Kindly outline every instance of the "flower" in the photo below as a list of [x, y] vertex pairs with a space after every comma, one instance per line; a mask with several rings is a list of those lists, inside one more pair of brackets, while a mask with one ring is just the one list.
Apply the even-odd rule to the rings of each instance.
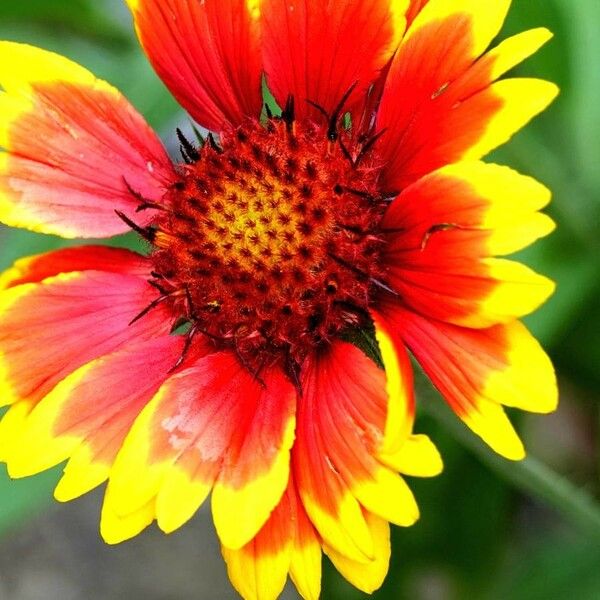
[[[497, 79], [550, 39], [546, 29], [535, 29], [511, 38], [483, 54], [505, 19], [510, 0], [338, 0], [335, 4], [305, 0], [128, 0], [142, 45], [158, 74], [197, 123], [219, 135], [192, 142], [178, 131], [183, 163], [175, 164], [140, 115], [117, 90], [67, 59], [26, 45], [0, 42], [0, 219], [6, 224], [70, 238], [105, 238], [133, 229], [148, 242], [147, 255], [103, 246], [74, 247], [19, 260], [0, 280], [0, 387], [4, 404], [11, 405], [0, 424], [0, 455], [14, 478], [33, 474], [69, 459], [54, 495], [65, 502], [107, 482], [100, 532], [110, 544], [132, 537], [155, 520], [166, 533], [179, 528], [211, 494], [212, 512], [232, 582], [245, 598], [276, 598], [289, 573], [305, 599], [319, 596], [321, 550], [353, 585], [370, 592], [383, 582], [389, 559], [389, 522], [407, 527], [418, 518], [418, 507], [402, 476], [433, 476], [442, 470], [439, 454], [426, 435], [413, 433], [415, 406], [408, 348], [457, 414], [496, 451], [510, 459], [522, 459], [525, 450], [501, 406], [546, 413], [557, 406], [556, 384], [550, 360], [518, 319], [540, 305], [552, 293], [553, 283], [520, 264], [502, 258], [552, 231], [554, 222], [540, 212], [551, 196], [541, 184], [506, 167], [479, 161], [553, 101], [557, 87], [536, 79]], [[283, 112], [276, 117], [263, 107], [262, 76]]]

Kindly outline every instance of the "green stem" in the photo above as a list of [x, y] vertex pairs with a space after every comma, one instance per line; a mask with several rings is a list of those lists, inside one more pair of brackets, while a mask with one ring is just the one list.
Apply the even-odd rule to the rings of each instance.
[[586, 491], [578, 487], [533, 457], [527, 457], [524, 461], [514, 462], [502, 458], [495, 454], [459, 421], [429, 384], [419, 380], [418, 390], [427, 413], [434, 417], [454, 438], [471, 451], [485, 464], [500, 475], [508, 483], [520, 491], [539, 500], [557, 512], [568, 522], [593, 539], [600, 539], [600, 506], [594, 497]]

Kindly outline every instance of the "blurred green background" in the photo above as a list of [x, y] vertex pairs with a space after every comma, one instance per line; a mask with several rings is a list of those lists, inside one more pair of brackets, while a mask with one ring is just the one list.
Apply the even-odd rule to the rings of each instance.
[[[560, 84], [562, 94], [554, 106], [492, 158], [538, 178], [554, 190], [554, 201], [549, 211], [560, 227], [553, 235], [522, 254], [527, 263], [558, 281], [558, 292], [528, 323], [549, 350], [557, 366], [562, 398], [559, 412], [549, 417], [514, 415], [532, 458], [521, 464], [510, 464], [495, 457], [451, 418], [425, 381], [418, 384], [424, 410], [416, 429], [430, 433], [444, 454], [446, 469], [436, 480], [412, 481], [422, 510], [421, 522], [407, 530], [394, 529], [392, 563], [386, 583], [374, 598], [383, 599], [600, 599], [599, 425], [600, 371], [600, 69], [596, 63], [600, 53], [600, 1], [591, 0], [515, 0], [502, 36], [543, 25], [555, 32], [555, 40], [517, 70], [518, 74], [547, 78]], [[96, 493], [67, 507], [51, 502], [51, 490], [58, 472], [11, 483], [2, 469], [0, 476], [0, 594], [2, 600], [76, 600], [236, 598], [227, 583], [206, 510], [180, 532], [168, 537], [152, 531], [116, 549], [103, 546], [96, 533], [100, 496]], [[133, 36], [129, 18], [120, 0], [5, 0], [0, 3], [0, 37], [34, 44], [57, 51], [81, 63], [122, 89], [168, 143], [174, 141], [175, 126], [189, 127], [189, 122], [148, 66]], [[0, 267], [5, 267], [18, 257], [65, 245], [60, 239], [0, 228]], [[351, 600], [363, 598], [326, 565], [323, 598]], [[290, 588], [284, 597], [298, 597]]]

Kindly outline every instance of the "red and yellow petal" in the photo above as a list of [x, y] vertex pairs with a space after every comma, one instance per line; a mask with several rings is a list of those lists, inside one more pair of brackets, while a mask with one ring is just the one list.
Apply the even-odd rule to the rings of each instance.
[[552, 84], [535, 80], [515, 80], [493, 83], [504, 72], [534, 52], [550, 37], [545, 30], [534, 30], [505, 42], [488, 54], [477, 60], [500, 29], [510, 4], [509, 0], [487, 4], [474, 0], [430, 0], [412, 23], [391, 65], [377, 121], [378, 128], [386, 131], [379, 144], [379, 149], [388, 161], [385, 172], [385, 186], [391, 190], [400, 190], [429, 172], [443, 165], [467, 159], [477, 159], [503, 143], [551, 102], [557, 94], [557, 88]]
[[379, 454], [394, 453], [400, 449], [410, 435], [414, 423], [415, 405], [412, 367], [407, 353], [397, 333], [388, 327], [384, 318], [372, 309], [371, 314], [375, 327], [375, 333], [385, 370], [388, 401], [384, 440], [378, 449]]
[[[290, 567], [290, 576], [298, 591], [304, 600], [318, 600], [321, 589], [322, 561], [320, 541], [315, 530], [306, 513], [296, 489], [295, 488], [293, 498], [295, 533], [294, 542], [292, 548]], [[290, 474], [290, 486], [293, 479]]]
[[318, 600], [321, 586], [321, 545], [316, 533], [307, 516], [298, 495], [293, 477], [290, 477], [285, 493], [267, 521], [255, 537], [242, 548], [233, 550], [223, 546], [222, 551], [227, 564], [229, 577], [240, 595], [247, 600], [275, 600], [283, 589], [289, 573], [300, 594], [304, 600]]
[[11, 476], [22, 477], [37, 473], [72, 457], [66, 468], [68, 473], [59, 484], [57, 496], [62, 500], [69, 500], [83, 494], [104, 481], [128, 431], [141, 410], [168, 376], [169, 371], [181, 354], [183, 342], [182, 336], [166, 336], [139, 343], [132, 343], [123, 349], [91, 361], [70, 374], [37, 404], [22, 427], [19, 443], [5, 459]]
[[369, 594], [380, 588], [388, 572], [391, 552], [390, 533], [390, 528], [387, 521], [368, 512], [365, 512], [365, 519], [368, 525], [373, 541], [373, 559], [366, 563], [354, 561], [325, 544], [323, 549], [335, 567], [347, 581], [360, 590]]
[[353, 560], [367, 562], [373, 558], [373, 541], [361, 507], [399, 525], [411, 525], [418, 517], [418, 510], [412, 494], [400, 476], [377, 459], [377, 453], [384, 444], [388, 401], [384, 373], [369, 359], [355, 347], [342, 342], [336, 342], [326, 351], [310, 359], [303, 376], [303, 395], [299, 404], [297, 440], [293, 452], [294, 473], [302, 501], [309, 517], [326, 544]]
[[65, 248], [50, 252], [26, 257], [19, 259], [8, 269], [0, 274], [0, 290], [11, 288], [26, 283], [38, 283], [49, 277], [64, 273], [93, 270], [126, 274], [148, 277], [150, 269], [149, 263], [143, 256], [125, 249], [114, 248], [105, 246], [88, 246]]
[[[219, 472], [221, 464], [241, 415], [235, 392], [238, 385], [248, 383], [243, 370], [229, 354], [214, 354], [201, 359], [198, 364], [171, 377], [159, 390], [138, 416], [126, 438], [112, 468], [104, 503], [111, 507], [110, 511], [123, 516], [134, 512], [159, 497], [164, 485], [166, 490], [162, 499], [160, 523], [168, 530], [174, 529], [173, 523], [181, 524], [190, 518], [207, 496]], [[166, 478], [172, 469], [182, 477], [185, 494], [173, 497], [169, 503], [170, 488], [174, 484]]]
[[101, 531], [104, 541], [108, 544], [117, 544], [136, 536], [152, 523], [156, 514], [155, 500], [153, 499], [143, 506], [126, 515], [118, 514], [113, 508], [111, 504], [105, 501], [102, 507], [101, 518]]
[[398, 451], [391, 453], [381, 453], [377, 456], [382, 462], [391, 468], [405, 475], [417, 477], [432, 477], [441, 473], [443, 469], [443, 464], [441, 456], [439, 452], [428, 436], [421, 434], [416, 434], [409, 437]]
[[371, 315], [375, 328], [375, 333], [386, 373], [388, 400], [388, 411], [384, 443], [377, 448], [377, 459], [391, 469], [400, 473], [415, 476], [428, 477], [438, 475], [443, 469], [442, 459], [436, 447], [426, 435], [418, 435], [412, 434], [415, 412], [415, 407], [412, 366], [399, 331], [394, 322], [388, 322], [385, 311], [381, 313], [371, 308]]
[[282, 592], [285, 585], [290, 567], [292, 549], [295, 535], [294, 526], [294, 514], [290, 505], [290, 499], [287, 492], [272, 513], [267, 521], [254, 538], [240, 549], [232, 550], [223, 545], [222, 552], [227, 565], [227, 569], [230, 580], [236, 589], [245, 600], [276, 600]]
[[464, 160], [471, 160], [480, 158], [506, 142], [518, 131], [524, 127], [534, 117], [545, 110], [557, 96], [559, 91], [555, 84], [544, 80], [529, 78], [515, 78], [497, 81], [484, 90], [465, 100], [449, 120], [444, 123], [444, 134], [450, 133], [455, 126], [464, 129], [473, 114], [477, 115], [487, 112], [492, 104], [498, 105], [500, 109], [493, 111], [488, 120], [485, 128], [474, 142], [466, 147], [460, 158]]
[[410, 26], [421, 10], [422, 10], [429, 0], [409, 0], [409, 6], [406, 15], [407, 23], [407, 27], [411, 27]]
[[[296, 391], [287, 377], [278, 368], [263, 373], [264, 387], [255, 403], [250, 409], [252, 416], [246, 429], [238, 429], [226, 456], [212, 495], [212, 511], [216, 529], [223, 545], [233, 549], [241, 547], [256, 534], [285, 491], [289, 476], [290, 450], [294, 441], [295, 429]], [[232, 514], [236, 514], [236, 519], [231, 519]]]
[[37, 283], [27, 283], [0, 292], [0, 377], [3, 405], [22, 400], [38, 402], [62, 380], [76, 369], [97, 357], [116, 350], [121, 346], [135, 340], [143, 340], [162, 332], [168, 332], [169, 324], [160, 308], [129, 327], [129, 322], [156, 297], [156, 292], [141, 277], [97, 271], [80, 271], [60, 274]]
[[317, 104], [328, 113], [332, 112], [352, 85], [358, 84], [345, 107], [350, 108], [366, 91], [395, 51], [405, 31], [408, 0], [366, 0], [362, 2], [351, 0], [339, 0], [335, 3], [304, 0], [261, 0], [260, 7], [263, 54], [268, 85], [280, 106], [284, 106], [289, 95], [294, 96], [296, 113], [300, 116], [321, 116], [307, 101]]
[[477, 91], [477, 86], [481, 84], [481, 77], [485, 75], [488, 83], [494, 81], [538, 51], [542, 46], [552, 39], [552, 34], [547, 28], [535, 28], [515, 35], [504, 40], [495, 47], [487, 52], [478, 60], [472, 66], [464, 75], [463, 84], [469, 84], [472, 90]]
[[117, 90], [105, 82], [97, 79], [85, 69], [58, 55], [26, 45], [0, 41], [0, 84], [4, 90], [0, 94], [0, 146], [5, 150], [0, 155], [0, 220], [6, 224], [65, 237], [107, 237], [129, 230], [115, 213], [116, 209], [132, 216], [140, 202], [127, 186], [149, 200], [160, 200], [166, 188], [175, 178], [172, 164], [159, 140], [139, 114]]
[[259, 0], [206, 0], [202, 2], [191, 2], [187, 0], [126, 0], [133, 15], [139, 39], [150, 61], [158, 74], [181, 104], [197, 122], [211, 130], [219, 132], [226, 128], [239, 125], [247, 117], [259, 118], [262, 102], [261, 78], [262, 74], [259, 40]]
[[541, 184], [506, 167], [478, 162], [464, 162], [439, 169], [406, 188], [391, 205], [381, 224], [389, 241], [384, 254], [388, 282], [408, 306], [426, 316], [463, 326], [483, 328], [529, 314], [544, 302], [554, 290], [554, 283], [516, 262], [491, 257], [521, 249], [554, 229], [553, 220], [537, 211], [549, 202], [550, 192]]
[[201, 357], [194, 366], [170, 378], [141, 412], [124, 442], [112, 469], [106, 495], [107, 513], [123, 516], [134, 513], [154, 499], [158, 524], [166, 531], [173, 531], [191, 517], [216, 483], [213, 501], [216, 527], [222, 541], [232, 548], [244, 546], [260, 529], [283, 494], [288, 478], [289, 447], [292, 439], [295, 390], [278, 372], [267, 371], [265, 378], [271, 385], [264, 388], [239, 362], [231, 352]]
[[480, 330], [469, 329], [425, 318], [395, 305], [387, 309], [388, 318], [394, 322], [406, 343], [427, 374], [452, 408], [465, 423], [498, 453], [510, 459], [518, 460], [524, 457], [524, 448], [503, 410], [502, 405], [515, 407], [532, 412], [547, 413], [556, 409], [558, 398], [555, 374], [551, 362], [538, 343], [519, 321]]

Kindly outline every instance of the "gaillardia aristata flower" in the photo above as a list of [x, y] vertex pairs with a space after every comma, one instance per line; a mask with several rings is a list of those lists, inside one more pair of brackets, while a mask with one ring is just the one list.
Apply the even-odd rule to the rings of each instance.
[[[0, 381], [3, 403], [11, 405], [0, 425], [0, 453], [13, 477], [27, 476], [68, 460], [55, 496], [65, 502], [108, 480], [101, 521], [101, 534], [111, 544], [134, 536], [154, 520], [167, 533], [187, 522], [210, 493], [213, 517], [233, 584], [245, 598], [276, 598], [289, 575], [307, 600], [319, 596], [322, 549], [349, 582], [369, 592], [381, 585], [389, 562], [389, 522], [406, 527], [418, 519], [417, 505], [402, 475], [431, 476], [442, 470], [438, 452], [426, 436], [412, 433], [415, 408], [409, 350], [460, 418], [497, 452], [512, 460], [524, 457], [523, 446], [504, 413], [503, 405], [540, 413], [553, 410], [557, 390], [549, 359], [518, 319], [540, 305], [553, 290], [551, 281], [504, 257], [552, 231], [553, 221], [538, 212], [550, 199], [541, 184], [508, 168], [479, 161], [551, 103], [556, 86], [536, 79], [498, 79], [549, 39], [546, 29], [526, 31], [485, 52], [504, 21], [510, 2], [469, 0], [129, 0], [140, 42], [159, 75], [196, 122], [215, 134], [194, 143], [178, 132], [183, 160], [174, 164], [143, 119], [117, 90], [68, 60], [27, 45], [0, 43], [0, 219], [6, 224], [70, 238], [105, 238], [133, 229], [147, 241], [148, 253], [86, 245], [20, 260], [2, 276], [0, 302]], [[263, 82], [282, 110], [263, 109]], [[370, 358], [360, 339], [378, 348]]]

